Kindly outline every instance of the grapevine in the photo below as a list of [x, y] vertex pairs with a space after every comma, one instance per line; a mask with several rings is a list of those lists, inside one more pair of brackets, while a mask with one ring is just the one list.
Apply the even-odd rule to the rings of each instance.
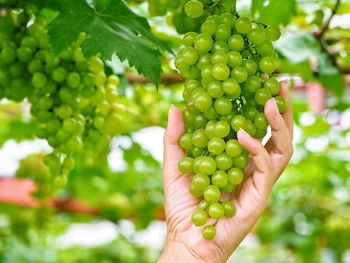
[[[268, 122], [264, 114], [264, 105], [270, 98], [274, 97], [281, 113], [286, 110], [286, 101], [278, 95], [280, 91], [280, 85], [277, 79], [272, 76], [277, 67], [278, 57], [273, 48], [272, 42], [280, 38], [280, 32], [278, 28], [271, 26], [266, 26], [253, 22], [249, 17], [242, 17], [226, 12], [220, 15], [209, 15], [201, 25], [199, 32], [187, 32], [183, 38], [183, 47], [179, 52], [175, 60], [175, 66], [186, 79], [185, 88], [183, 95], [187, 108], [183, 112], [186, 130], [179, 140], [179, 144], [186, 152], [186, 156], [179, 163], [179, 170], [184, 174], [193, 174], [189, 190], [193, 196], [202, 199], [192, 217], [193, 224], [197, 226], [204, 226], [202, 233], [204, 238], [210, 240], [216, 236], [215, 224], [207, 224], [210, 218], [218, 220], [224, 217], [232, 217], [235, 213], [235, 207], [233, 201], [225, 200], [225, 194], [231, 194], [234, 190], [244, 179], [244, 170], [248, 163], [248, 154], [242, 147], [237, 139], [237, 133], [241, 128], [257, 139], [261, 139], [267, 134]], [[185, 4], [186, 15], [193, 18], [201, 14], [201, 1], [191, 0]]]
[[118, 120], [118, 112], [119, 108], [116, 102], [118, 100], [117, 87], [120, 81], [116, 75], [106, 75], [103, 61], [96, 56], [88, 59], [83, 56], [80, 46], [86, 36], [82, 33], [78, 41], [57, 58], [50, 49], [47, 31], [48, 22], [38, 14], [35, 5], [24, 5], [22, 10], [18, 8], [22, 4], [15, 1], [7, 1], [4, 8], [5, 14], [0, 19], [0, 99], [5, 98], [15, 101], [20, 102], [26, 99], [31, 103], [31, 114], [38, 123], [37, 136], [47, 140], [53, 151], [44, 158], [45, 164], [49, 167], [53, 182], [58, 186], [64, 185], [68, 175], [74, 168], [74, 153], [81, 152], [87, 152], [93, 154], [97, 154], [110, 145], [109, 141], [112, 135], [109, 127]]

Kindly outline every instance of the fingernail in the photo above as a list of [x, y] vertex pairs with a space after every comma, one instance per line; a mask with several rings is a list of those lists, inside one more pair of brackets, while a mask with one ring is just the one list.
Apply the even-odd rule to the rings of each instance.
[[248, 135], [248, 133], [242, 128], [240, 128], [238, 132], [239, 133], [243, 135]]

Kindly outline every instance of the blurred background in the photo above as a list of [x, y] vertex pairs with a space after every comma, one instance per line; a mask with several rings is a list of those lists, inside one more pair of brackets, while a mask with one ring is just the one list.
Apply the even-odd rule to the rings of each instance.
[[[70, 176], [66, 187], [59, 190], [44, 203], [39, 202], [33, 197], [44, 197], [47, 186], [45, 180], [41, 180], [48, 171], [43, 162], [43, 156], [52, 150], [47, 142], [35, 138], [36, 124], [30, 115], [30, 106], [27, 102], [15, 103], [5, 100], [0, 100], [0, 261], [5, 263], [98, 262], [147, 263], [156, 261], [164, 245], [166, 229], [164, 221], [162, 179], [162, 139], [167, 120], [168, 107], [172, 104], [182, 107], [182, 79], [176, 72], [173, 65], [173, 55], [167, 53], [162, 60], [164, 74], [159, 88], [115, 58], [107, 64], [121, 79], [119, 90], [120, 121], [116, 124], [115, 134], [107, 153], [96, 159], [82, 153], [76, 156], [77, 164]], [[282, 36], [275, 46], [280, 56], [279, 77], [290, 81], [295, 122], [294, 155], [288, 167], [274, 189], [264, 215], [228, 262], [308, 262], [350, 262], [350, 91], [350, 1], [304, 0], [272, 1], [265, 0], [249, 1], [237, 1], [238, 13], [272, 24], [281, 24]], [[171, 42], [175, 50], [180, 46], [183, 22], [178, 22], [182, 9], [166, 0], [127, 0], [129, 6], [137, 13], [148, 18], [154, 34]]]

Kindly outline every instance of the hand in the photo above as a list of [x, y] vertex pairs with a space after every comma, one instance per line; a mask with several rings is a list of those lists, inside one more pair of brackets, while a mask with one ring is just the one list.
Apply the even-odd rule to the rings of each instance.
[[237, 210], [235, 215], [231, 218], [224, 218], [219, 220], [216, 226], [217, 233], [215, 239], [207, 242], [201, 235], [201, 227], [194, 226], [191, 221], [191, 215], [195, 211], [200, 200], [192, 196], [189, 191], [189, 187], [192, 175], [183, 175], [178, 169], [178, 163], [184, 156], [184, 152], [178, 144], [178, 139], [184, 131], [184, 125], [182, 115], [179, 109], [172, 107], [169, 113], [169, 120], [164, 140], [164, 167], [163, 171], [165, 196], [165, 209], [167, 228], [167, 243], [159, 262], [164, 263], [179, 262], [183, 263], [206, 262], [217, 263], [226, 261], [259, 219], [265, 208], [268, 198], [273, 186], [285, 168], [292, 155], [293, 120], [287, 83], [282, 82], [281, 94], [288, 102], [288, 109], [284, 114], [280, 114], [274, 99], [269, 100], [265, 106], [265, 114], [272, 129], [272, 136], [265, 146], [242, 130], [238, 132], [237, 136], [240, 143], [250, 154], [250, 162], [246, 168], [244, 180], [227, 199], [233, 200]]

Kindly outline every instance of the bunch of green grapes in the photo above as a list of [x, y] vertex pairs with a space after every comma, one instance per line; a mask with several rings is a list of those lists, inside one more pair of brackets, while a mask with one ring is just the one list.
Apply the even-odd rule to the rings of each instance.
[[[179, 52], [175, 60], [176, 67], [186, 79], [183, 96], [186, 103], [186, 108], [183, 113], [185, 121], [186, 131], [180, 138], [179, 143], [186, 152], [186, 156], [179, 163], [179, 169], [184, 174], [194, 174], [189, 190], [194, 197], [203, 198], [192, 217], [192, 222], [197, 226], [204, 226], [210, 217], [217, 220], [223, 217], [232, 217], [235, 213], [235, 207], [232, 201], [228, 200], [224, 201], [223, 195], [233, 193], [236, 186], [240, 184], [244, 177], [243, 172], [248, 163], [248, 154], [242, 147], [237, 139], [237, 132], [242, 129], [248, 132], [251, 136], [261, 139], [267, 134], [268, 122], [264, 114], [264, 104], [274, 96], [281, 112], [286, 111], [286, 101], [278, 95], [280, 91], [280, 85], [277, 79], [272, 76], [277, 66], [277, 55], [273, 48], [272, 41], [279, 39], [280, 35], [278, 28], [270, 26], [267, 27], [253, 22], [247, 17], [238, 18], [228, 12], [219, 16], [215, 15], [209, 16], [201, 26], [200, 33], [192, 32], [186, 33], [183, 38], [183, 47]], [[216, 234], [215, 225], [207, 224], [202, 231], [204, 238], [209, 240], [214, 238]], [[197, 13], [199, 9], [195, 8], [186, 11]]]
[[46, 139], [54, 151], [45, 157], [45, 161], [58, 184], [64, 183], [68, 174], [74, 167], [74, 161], [72, 154], [79, 152], [88, 152], [97, 154], [108, 146], [111, 136], [110, 124], [116, 122], [119, 117], [119, 112], [117, 87], [120, 80], [114, 75], [106, 76], [103, 61], [97, 57], [86, 59], [83, 55], [79, 44], [85, 39], [83, 33], [77, 43], [57, 57], [52, 52], [49, 45], [47, 30], [47, 22], [40, 18], [36, 18], [33, 23], [33, 8], [25, 7], [23, 12], [18, 14], [18, 10], [14, 12], [10, 9], [6, 9], [6, 15], [0, 18], [0, 97], [20, 102], [26, 98], [31, 104], [31, 113], [38, 123], [37, 137]]

